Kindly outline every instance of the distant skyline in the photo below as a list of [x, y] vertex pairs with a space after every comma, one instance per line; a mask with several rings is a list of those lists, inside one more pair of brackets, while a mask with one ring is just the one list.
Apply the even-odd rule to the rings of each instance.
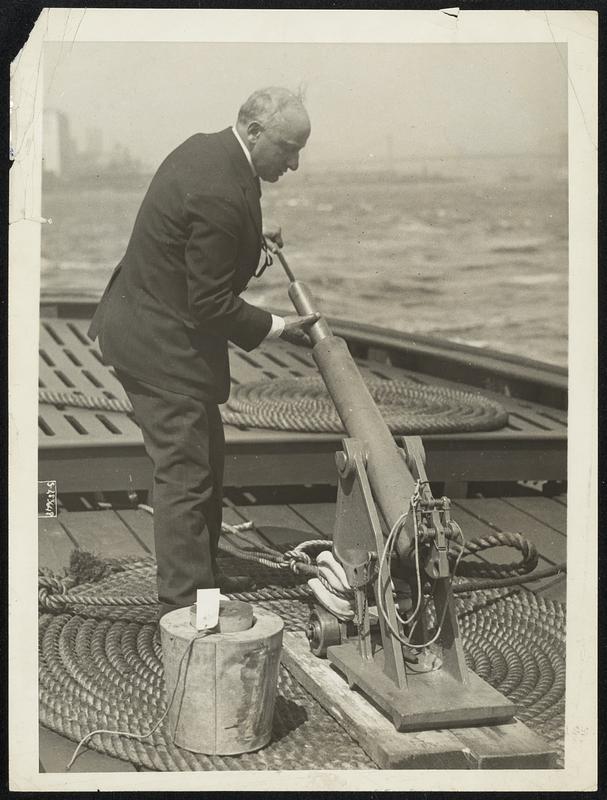
[[395, 44], [115, 43], [94, 42], [70, 44], [46, 43], [44, 53], [45, 108], [55, 108], [67, 114], [76, 143], [83, 150], [94, 128], [108, 151], [118, 146], [127, 148], [152, 170], [183, 139], [195, 132], [218, 130], [234, 123], [238, 107], [254, 89], [271, 84], [305, 88], [307, 105], [312, 121], [312, 133], [301, 164], [310, 166], [358, 161], [362, 164], [382, 163], [405, 158], [453, 158], [479, 155], [563, 153], [566, 148], [567, 126], [566, 46], [546, 44]]

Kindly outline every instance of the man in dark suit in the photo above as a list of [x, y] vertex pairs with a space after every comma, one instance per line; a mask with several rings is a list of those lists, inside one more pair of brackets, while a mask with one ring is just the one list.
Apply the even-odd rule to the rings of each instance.
[[[130, 399], [154, 468], [154, 528], [160, 613], [194, 603], [198, 588], [234, 588], [226, 577], [219, 581], [215, 564], [221, 520], [224, 438], [218, 405], [228, 399], [230, 382], [227, 341], [250, 352], [266, 338], [298, 334], [318, 317], [277, 317], [239, 297], [258, 267], [262, 248], [262, 226], [259, 178], [275, 183], [288, 169], [295, 170], [311, 130], [308, 116], [300, 99], [286, 89], [273, 88], [257, 91], [241, 107], [236, 125], [215, 134], [195, 134], [174, 150], [159, 167], [142, 202], [126, 252], [111, 278], [91, 324], [89, 335], [98, 338], [104, 361], [113, 366]], [[263, 231], [276, 245], [282, 246], [280, 228]]]

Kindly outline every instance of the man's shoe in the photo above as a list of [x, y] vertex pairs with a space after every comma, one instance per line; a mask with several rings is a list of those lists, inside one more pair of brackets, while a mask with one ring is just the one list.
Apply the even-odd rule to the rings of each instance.
[[253, 579], [247, 576], [241, 575], [227, 575], [220, 571], [216, 573], [216, 584], [222, 593], [226, 594], [246, 592], [250, 592], [256, 590], [256, 585]]

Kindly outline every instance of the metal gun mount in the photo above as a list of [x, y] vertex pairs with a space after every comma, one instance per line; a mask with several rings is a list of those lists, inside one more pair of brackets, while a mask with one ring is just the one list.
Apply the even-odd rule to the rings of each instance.
[[[324, 656], [345, 676], [350, 687], [357, 687], [390, 717], [399, 731], [506, 722], [514, 716], [516, 706], [466, 667], [451, 588], [452, 570], [449, 553], [461, 531], [451, 518], [448, 498], [434, 499], [427, 480], [423, 447], [419, 437], [405, 437], [395, 442], [343, 340], [334, 336], [323, 318], [309, 328], [314, 358], [348, 435], [337, 454], [338, 492], [332, 554], [343, 567], [353, 592], [356, 624], [343, 622], [319, 605], [312, 611], [307, 631], [313, 653]], [[418, 585], [431, 579], [437, 631], [429, 634], [420, 609], [423, 604]], [[288, 293], [299, 314], [314, 313], [311, 295], [305, 284], [292, 279]], [[391, 566], [385, 552], [388, 533], [398, 528], [398, 536], [393, 536], [396, 564]], [[369, 596], [373, 594], [378, 610], [376, 617], [370, 612]], [[417, 501], [405, 521], [402, 516], [414, 496]], [[396, 598], [391, 583], [391, 573], [401, 589]], [[410, 615], [403, 625], [402, 613]]]

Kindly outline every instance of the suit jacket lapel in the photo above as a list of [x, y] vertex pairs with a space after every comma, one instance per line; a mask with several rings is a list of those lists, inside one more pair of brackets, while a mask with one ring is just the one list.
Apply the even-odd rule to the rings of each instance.
[[262, 220], [260, 202], [260, 197], [257, 186], [249, 184], [247, 186], [243, 187], [248, 208], [254, 223], [261, 238], [262, 232]]
[[229, 155], [231, 164], [244, 193], [249, 212], [261, 239], [262, 231], [262, 220], [260, 202], [260, 191], [258, 179], [254, 176], [248, 161], [231, 129], [227, 128], [219, 133], [221, 144]]

